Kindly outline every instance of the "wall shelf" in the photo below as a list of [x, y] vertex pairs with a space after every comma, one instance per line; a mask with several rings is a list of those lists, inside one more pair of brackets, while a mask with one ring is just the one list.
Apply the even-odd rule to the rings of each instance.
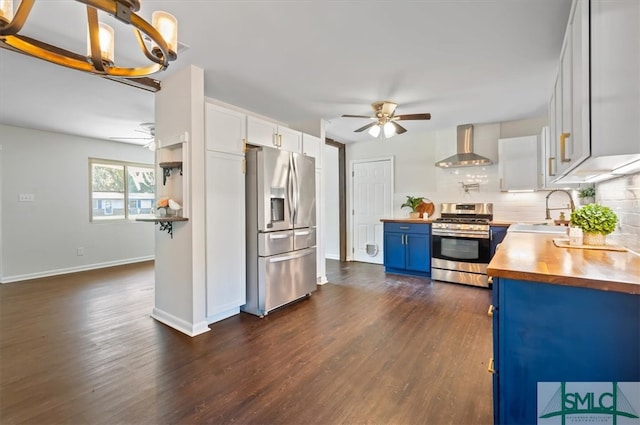
[[188, 218], [182, 217], [170, 216], [168, 217], [156, 217], [140, 218], [136, 218], [136, 221], [145, 222], [153, 222], [160, 225], [159, 230], [162, 231], [166, 231], [173, 239], [173, 222], [181, 222], [188, 221]]
[[161, 162], [157, 165], [163, 169], [163, 185], [166, 185], [166, 180], [171, 174], [171, 170], [174, 169], [179, 169], [180, 175], [182, 175], [183, 171], [183, 165], [182, 161], [174, 161], [170, 162]]

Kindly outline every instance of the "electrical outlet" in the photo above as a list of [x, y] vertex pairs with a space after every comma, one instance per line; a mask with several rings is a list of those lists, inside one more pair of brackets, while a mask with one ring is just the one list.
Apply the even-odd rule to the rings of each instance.
[[84, 247], [78, 247], [77, 250], [77, 256], [83, 256], [84, 254]]
[[34, 202], [35, 198], [34, 194], [20, 194], [19, 197], [19, 202]]

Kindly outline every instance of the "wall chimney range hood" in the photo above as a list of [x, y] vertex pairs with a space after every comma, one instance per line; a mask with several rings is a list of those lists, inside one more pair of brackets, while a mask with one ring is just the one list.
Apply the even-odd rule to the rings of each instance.
[[456, 154], [435, 163], [436, 166], [444, 168], [491, 165], [492, 161], [473, 152], [473, 124], [457, 125], [457, 152]]

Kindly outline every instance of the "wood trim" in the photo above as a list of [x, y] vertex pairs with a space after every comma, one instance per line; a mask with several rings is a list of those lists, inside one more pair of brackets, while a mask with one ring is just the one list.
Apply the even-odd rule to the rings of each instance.
[[338, 178], [339, 194], [339, 229], [340, 261], [346, 261], [347, 257], [347, 223], [346, 200], [346, 153], [345, 144], [329, 138], [325, 138], [325, 144], [329, 145], [338, 149], [338, 164], [339, 174]]

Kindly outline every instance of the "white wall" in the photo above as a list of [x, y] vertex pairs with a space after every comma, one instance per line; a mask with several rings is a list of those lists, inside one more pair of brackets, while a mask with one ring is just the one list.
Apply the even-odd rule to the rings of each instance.
[[339, 175], [338, 148], [324, 144], [324, 160], [325, 198], [324, 206], [325, 214], [325, 228], [324, 232], [325, 240], [325, 258], [340, 260], [339, 229]]
[[[498, 164], [498, 139], [504, 135], [511, 137], [531, 135], [539, 133], [546, 120], [542, 117], [533, 119], [503, 123], [474, 125], [474, 151], [478, 154], [489, 158], [495, 163], [489, 166], [445, 169], [434, 166], [435, 162], [454, 154], [456, 150], [456, 128], [439, 131], [422, 133], [411, 132], [386, 140], [374, 140], [346, 145], [347, 166], [354, 160], [394, 156], [395, 160], [394, 193], [394, 218], [407, 218], [410, 210], [399, 208], [408, 196], [424, 196], [436, 204], [437, 217], [439, 204], [445, 202], [494, 202], [494, 220], [521, 221], [543, 221], [545, 217], [545, 197], [548, 192], [523, 193], [507, 193], [499, 191]], [[465, 192], [460, 182], [481, 184], [479, 189]], [[550, 201], [550, 206], [559, 206], [567, 201], [556, 195]], [[350, 176], [348, 174], [347, 191], [348, 211], [351, 207]]]
[[[139, 146], [103, 140], [93, 139], [0, 125], [2, 137], [2, 190], [1, 194], [2, 218], [2, 283], [152, 259], [154, 252], [154, 225], [149, 223], [129, 222], [105, 223], [90, 223], [89, 157], [154, 164], [153, 153]], [[19, 194], [34, 194], [35, 202], [18, 202]], [[84, 247], [84, 256], [77, 256], [78, 247]]]

